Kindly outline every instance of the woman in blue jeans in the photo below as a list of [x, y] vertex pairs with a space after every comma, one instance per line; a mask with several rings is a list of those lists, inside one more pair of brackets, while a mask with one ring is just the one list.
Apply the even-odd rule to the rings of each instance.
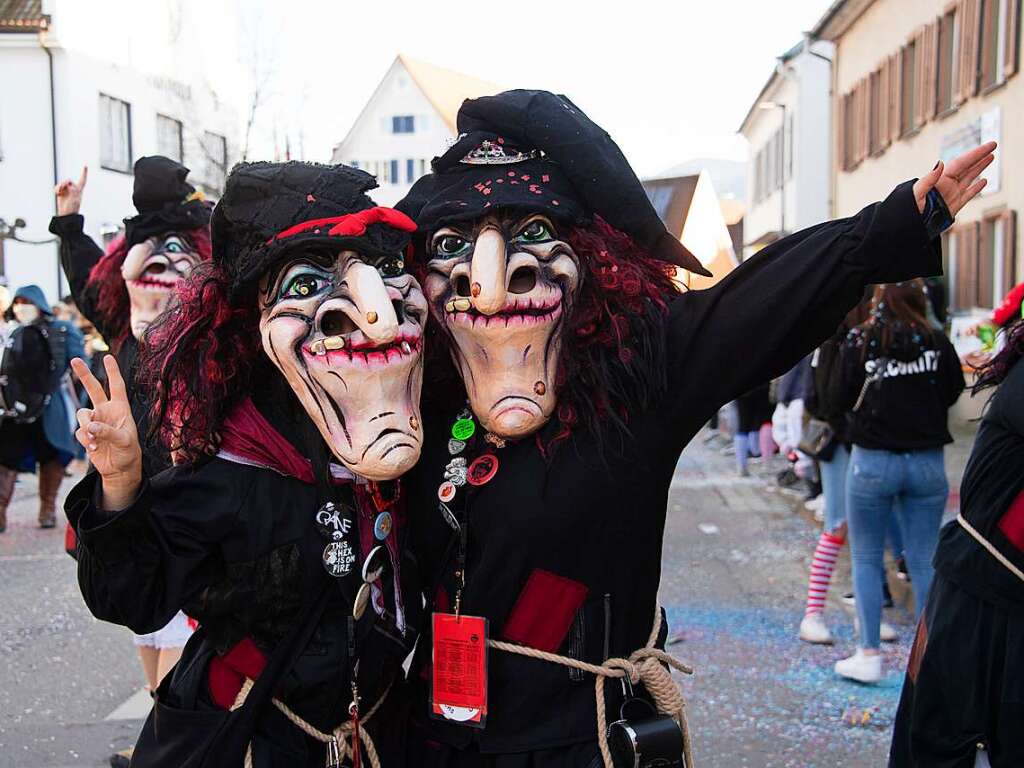
[[948, 410], [966, 386], [958, 357], [945, 333], [932, 329], [926, 317], [928, 300], [922, 280], [876, 287], [870, 320], [851, 331], [841, 351], [841, 393], [852, 413], [849, 435], [852, 446], [847, 483], [847, 510], [855, 595], [860, 628], [860, 643], [854, 655], [835, 664], [838, 675], [866, 683], [878, 682], [882, 676], [879, 633], [882, 607], [883, 549], [891, 515], [897, 514], [903, 536], [907, 565], [914, 587], [916, 613], [923, 609], [932, 577], [931, 563], [948, 492], [943, 453], [944, 446], [952, 441], [947, 424]]

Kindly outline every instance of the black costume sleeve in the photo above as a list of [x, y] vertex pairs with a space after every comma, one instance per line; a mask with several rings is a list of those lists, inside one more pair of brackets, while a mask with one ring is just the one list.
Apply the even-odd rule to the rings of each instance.
[[695, 426], [704, 423], [723, 404], [793, 367], [798, 361], [835, 332], [849, 310], [861, 299], [865, 285], [898, 281], [942, 273], [940, 239], [930, 241], [913, 194], [913, 181], [898, 186], [884, 201], [869, 206], [853, 217], [827, 222], [796, 233], [765, 248], [710, 289], [685, 293], [671, 304], [668, 322], [669, 364], [665, 418], [684, 445]]
[[139, 634], [161, 629], [189, 599], [221, 577], [224, 565], [217, 545], [233, 528], [246, 496], [243, 490], [231, 486], [229, 475], [210, 463], [198, 468], [172, 468], [144, 482], [138, 498], [125, 510], [109, 513], [102, 510], [100, 476], [93, 471], [71, 491], [64, 508], [79, 537], [78, 577], [83, 597], [95, 617], [129, 627]]
[[105, 339], [110, 339], [108, 333], [111, 329], [97, 306], [97, 288], [88, 286], [88, 278], [92, 269], [105, 253], [84, 231], [84, 217], [78, 213], [52, 217], [48, 230], [60, 239], [59, 251], [62, 267], [68, 280], [71, 294], [79, 310], [97, 329]]

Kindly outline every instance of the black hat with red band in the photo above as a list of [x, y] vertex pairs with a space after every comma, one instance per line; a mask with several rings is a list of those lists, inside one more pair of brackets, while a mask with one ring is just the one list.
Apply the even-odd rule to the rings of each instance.
[[652, 256], [702, 275], [711, 275], [695, 256], [667, 231], [638, 179], [612, 138], [564, 96], [536, 90], [515, 90], [463, 102], [458, 115], [459, 138], [449, 150], [432, 161], [432, 173], [420, 179], [395, 207], [416, 219], [420, 233], [428, 233], [445, 224], [478, 218], [498, 209], [519, 209], [525, 212], [542, 212], [570, 226], [586, 225], [596, 214], [646, 248]]
[[349, 250], [374, 258], [402, 255], [416, 226], [405, 214], [390, 208], [376, 206], [366, 193], [377, 186], [374, 176], [350, 167], [292, 161], [283, 163], [258, 162], [237, 164], [227, 178], [224, 194], [215, 208], [211, 224], [214, 261], [228, 273], [235, 293], [252, 286], [267, 269], [299, 248], [328, 246], [338, 251]]

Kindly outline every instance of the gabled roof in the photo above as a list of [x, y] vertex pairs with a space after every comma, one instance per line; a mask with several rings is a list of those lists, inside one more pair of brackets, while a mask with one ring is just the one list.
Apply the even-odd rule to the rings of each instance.
[[503, 89], [495, 84], [467, 75], [412, 58], [404, 54], [400, 54], [397, 58], [404, 66], [415, 83], [421, 90], [452, 131], [456, 132], [456, 119], [458, 111], [464, 99], [496, 94]]
[[835, 41], [873, 4], [874, 0], [834, 0], [811, 31], [811, 35], [817, 39]]
[[685, 176], [651, 179], [642, 182], [645, 192], [669, 233], [678, 239], [682, 234], [699, 178], [699, 174]]
[[0, 0], [0, 32], [37, 32], [47, 29], [50, 17], [42, 12], [42, 0]]

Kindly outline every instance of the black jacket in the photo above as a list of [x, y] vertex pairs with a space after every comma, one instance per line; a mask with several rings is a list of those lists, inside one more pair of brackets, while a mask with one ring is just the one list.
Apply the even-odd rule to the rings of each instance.
[[[145, 482], [141, 495], [128, 509], [110, 515], [101, 511], [98, 475], [90, 474], [73, 489], [64, 507], [79, 536], [79, 582], [85, 601], [95, 616], [142, 633], [158, 630], [179, 610], [198, 620], [200, 627], [188, 643], [170, 681], [168, 706], [185, 715], [213, 710], [207, 680], [209, 660], [247, 636], [268, 656], [329, 578], [321, 561], [326, 541], [313, 520], [322, 502], [315, 486], [267, 469], [214, 458], [197, 467], [174, 467]], [[323, 732], [346, 720], [351, 698], [347, 625], [357, 587], [359, 558], [355, 573], [329, 586], [334, 592], [313, 638], [276, 691], [279, 698]], [[367, 709], [401, 673], [401, 662], [413, 647], [421, 617], [416, 567], [404, 545], [406, 531], [396, 523], [402, 556], [400, 579], [408, 623], [404, 636], [395, 626], [393, 600], [382, 618], [368, 607], [356, 628], [360, 694]], [[257, 725], [259, 740], [269, 751], [257, 765], [289, 766], [324, 765], [324, 750], [268, 706]], [[370, 721], [378, 747], [396, 761], [401, 750], [401, 724], [384, 717]], [[134, 759], [145, 765], [165, 765], [156, 757], [136, 753]], [[393, 572], [389, 569], [383, 591], [386, 601], [392, 593]]]
[[894, 330], [892, 342], [883, 350], [878, 326], [867, 324], [851, 330], [841, 352], [841, 404], [851, 412], [865, 393], [859, 407], [850, 417], [849, 439], [862, 448], [895, 451], [912, 451], [938, 448], [953, 441], [948, 429], [948, 410], [956, 401], [966, 386], [958, 355], [947, 337], [940, 331], [909, 328]]
[[[517, 630], [532, 622], [543, 630], [557, 625], [557, 650], [597, 664], [609, 656], [626, 656], [646, 643], [655, 613], [660, 578], [662, 542], [669, 489], [681, 450], [720, 406], [789, 369], [832, 333], [869, 283], [898, 281], [942, 271], [938, 241], [929, 242], [909, 184], [900, 185], [886, 201], [868, 207], [856, 216], [816, 226], [767, 247], [711, 289], [686, 293], [672, 301], [667, 319], [668, 385], [665, 396], [654, 407], [628, 415], [633, 439], [619, 450], [606, 449], [603, 459], [593, 438], [578, 432], [546, 462], [531, 438], [496, 452], [501, 465], [492, 481], [465, 493], [468, 528], [467, 578], [462, 607], [464, 613], [487, 617], [493, 637], [506, 638], [510, 615], [517, 615]], [[594, 679], [559, 666], [495, 651], [489, 655], [489, 719], [483, 731], [430, 720], [426, 725], [435, 740], [456, 746], [476, 744], [483, 753], [526, 752], [596, 739]], [[437, 493], [448, 458], [447, 443], [455, 413], [428, 416], [424, 453], [410, 481], [411, 517], [430, 608], [450, 609], [454, 597], [457, 535], [439, 510]], [[411, 674], [416, 685], [415, 716], [426, 722], [429, 709], [430, 637], [421, 640]], [[610, 713], [620, 705], [618, 686], [606, 686]], [[532, 579], [543, 591], [526, 590]], [[557, 427], [548, 423], [540, 440]]]

